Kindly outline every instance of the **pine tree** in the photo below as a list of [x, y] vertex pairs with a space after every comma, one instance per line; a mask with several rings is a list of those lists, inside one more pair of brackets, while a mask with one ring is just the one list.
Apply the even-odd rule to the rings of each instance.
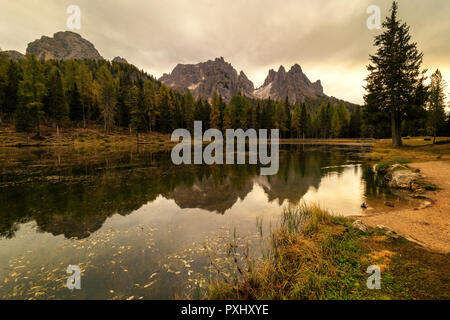
[[285, 128], [285, 138], [289, 138], [291, 135], [291, 121], [292, 119], [291, 108], [288, 97], [286, 97], [284, 105], [284, 111], [283, 122], [284, 122], [282, 126]]
[[40, 118], [44, 115], [43, 108], [43, 99], [46, 94], [46, 89], [43, 68], [43, 66], [41, 62], [37, 60], [35, 56], [31, 54], [27, 54], [25, 62], [23, 64], [23, 79], [20, 83], [19, 90], [24, 105], [34, 120], [34, 125], [36, 128], [36, 137], [40, 138]]
[[118, 125], [123, 127], [127, 127], [130, 125], [131, 111], [130, 107], [128, 106], [126, 102], [129, 95], [130, 87], [128, 84], [121, 84], [118, 91], [118, 96], [116, 108], [117, 112], [116, 117], [117, 115], [117, 123]]
[[188, 129], [192, 134], [194, 129], [195, 111], [195, 102], [191, 92], [189, 91], [187, 92], [186, 92], [183, 98], [183, 106], [185, 118], [186, 128], [187, 129]]
[[156, 124], [157, 115], [158, 111], [156, 107], [156, 91], [154, 82], [150, 80], [146, 80], [143, 85], [143, 105], [146, 115], [147, 119], [148, 131], [152, 131]]
[[210, 122], [210, 127], [213, 128], [221, 130], [222, 126], [221, 119], [220, 104], [220, 100], [218, 95], [216, 91], [214, 91], [211, 105]]
[[8, 81], [7, 74], [8, 64], [8, 60], [5, 54], [0, 50], [0, 125], [2, 122], [3, 116], [6, 112], [6, 105], [5, 100], [6, 92], [6, 88]]
[[445, 113], [445, 95], [444, 91], [446, 84], [442, 77], [440, 70], [436, 70], [431, 77], [429, 100], [428, 113], [429, 111], [428, 123], [428, 127], [434, 138], [432, 143], [435, 143], [437, 134], [443, 127], [445, 123], [446, 114]]
[[49, 115], [53, 121], [57, 131], [57, 136], [59, 136], [59, 129], [63, 122], [63, 121], [67, 119], [68, 113], [67, 107], [65, 99], [63, 85], [61, 75], [57, 67], [53, 67], [50, 74], [48, 86], [48, 106]]
[[302, 137], [301, 136], [301, 129], [302, 131], [301, 125], [301, 121], [302, 111], [301, 107], [297, 105], [294, 109], [294, 113], [292, 117], [291, 124], [292, 129], [295, 133], [295, 137], [298, 138]]
[[418, 51], [416, 43], [411, 42], [411, 37], [409, 33], [409, 27], [397, 19], [397, 13], [398, 7], [397, 2], [393, 2], [390, 16], [388, 16], [383, 24], [385, 31], [375, 38], [374, 45], [378, 48], [376, 54], [370, 56], [371, 63], [368, 67], [369, 75], [366, 80], [367, 84], [366, 87], [367, 94], [365, 98], [366, 105], [375, 112], [384, 112], [390, 115], [391, 130], [393, 147], [402, 147], [401, 130], [401, 124], [407, 114], [413, 102], [420, 83], [423, 79], [420, 70], [423, 54]]
[[173, 103], [172, 96], [170, 90], [167, 86], [163, 85], [159, 89], [158, 93], [156, 97], [156, 102], [160, 111], [159, 121], [160, 125], [160, 131], [163, 133], [169, 133], [173, 130], [175, 126], [174, 119], [174, 112], [175, 108]]
[[300, 132], [301, 138], [305, 139], [307, 133], [309, 129], [309, 117], [307, 113], [306, 103], [303, 103], [301, 108], [300, 125]]
[[83, 127], [86, 128], [86, 124], [88, 116], [88, 110], [89, 106], [93, 99], [93, 75], [87, 66], [83, 63], [79, 63], [76, 70], [76, 81], [81, 100], [82, 107], [83, 121]]
[[69, 116], [70, 120], [75, 122], [78, 123], [83, 120], [83, 115], [82, 104], [80, 94], [76, 82], [73, 82], [72, 85], [73, 87], [69, 90], [68, 94], [69, 108]]
[[137, 143], [139, 143], [139, 139], [140, 133], [146, 132], [148, 128], [147, 123], [147, 114], [146, 110], [145, 105], [139, 98], [140, 93], [139, 87], [134, 86], [129, 90], [127, 98], [126, 103], [128, 107], [131, 111], [131, 127], [136, 134], [137, 139]]
[[34, 119], [29, 111], [28, 107], [23, 105], [19, 105], [16, 110], [15, 115], [15, 128], [17, 132], [22, 132], [27, 133], [27, 138], [28, 140], [29, 136], [35, 127], [34, 123]]
[[332, 107], [332, 113], [330, 125], [330, 133], [331, 137], [335, 138], [339, 138], [341, 136], [342, 130], [342, 124], [339, 115], [339, 113], [336, 107]]
[[337, 107], [337, 111], [339, 118], [340, 126], [340, 130], [339, 137], [348, 137], [349, 133], [350, 121], [350, 115], [348, 109], [344, 103], [340, 103]]
[[14, 115], [18, 106], [19, 102], [19, 84], [21, 80], [21, 71], [19, 66], [17, 62], [10, 60], [8, 67], [7, 73], [7, 77], [8, 81], [5, 90], [5, 102], [4, 112], [9, 115]]
[[322, 104], [320, 110], [319, 109], [318, 121], [320, 132], [321, 139], [322, 138], [328, 138], [329, 134], [330, 126], [330, 117], [331, 119], [330, 110], [330, 105], [329, 102], [326, 106], [326, 104]]
[[350, 122], [349, 135], [352, 138], [357, 138], [361, 137], [361, 111], [359, 106], [358, 105], [353, 113], [352, 113]]
[[111, 73], [104, 64], [99, 70], [97, 76], [99, 80], [100, 88], [99, 97], [100, 107], [102, 108], [102, 112], [104, 123], [105, 132], [110, 133], [114, 123], [114, 119], [116, 112], [116, 106], [117, 102], [116, 95], [116, 88], [113, 77]]

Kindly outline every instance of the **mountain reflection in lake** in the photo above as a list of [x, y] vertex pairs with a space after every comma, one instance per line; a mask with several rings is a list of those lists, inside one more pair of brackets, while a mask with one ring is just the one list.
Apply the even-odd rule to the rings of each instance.
[[[204, 285], [213, 272], [208, 262], [212, 254], [219, 256], [235, 232], [250, 242], [257, 242], [256, 219], [262, 217], [265, 230], [275, 225], [284, 206], [297, 205], [301, 201], [316, 203], [336, 214], [351, 215], [361, 214], [360, 204], [374, 196], [393, 197], [373, 175], [370, 168], [362, 163], [360, 155], [364, 148], [296, 145], [282, 148], [280, 154], [280, 170], [276, 176], [259, 176], [259, 167], [250, 165], [194, 166], [175, 166], [171, 164], [169, 152], [156, 153], [144, 152], [113, 152], [102, 154], [61, 150], [0, 150], [0, 298], [73, 299], [168, 299], [187, 294]], [[67, 278], [66, 269], [69, 264], [82, 268], [82, 290], [69, 291], [65, 286]]]

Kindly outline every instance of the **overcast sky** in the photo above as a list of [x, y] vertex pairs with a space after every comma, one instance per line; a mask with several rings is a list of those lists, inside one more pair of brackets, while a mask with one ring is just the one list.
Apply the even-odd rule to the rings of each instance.
[[[391, 0], [160, 0], [0, 0], [0, 49], [24, 52], [28, 43], [44, 35], [51, 36], [58, 31], [68, 30], [66, 24], [68, 16], [65, 11], [69, 5], [78, 5], [81, 9], [81, 29], [75, 31], [94, 44], [101, 55], [108, 59], [120, 56], [158, 78], [164, 73], [169, 73], [179, 63], [196, 63], [222, 56], [239, 71], [243, 70], [258, 88], [263, 82], [270, 68], [276, 69], [282, 64], [288, 69], [297, 62], [312, 82], [321, 79], [326, 94], [362, 104], [364, 94], [363, 81], [367, 74], [366, 67], [369, 53], [374, 53], [373, 38], [379, 31], [367, 29], [366, 22], [369, 16], [366, 12], [368, 5], [378, 5], [381, 9], [382, 20], [387, 15]], [[424, 67], [432, 71], [439, 67], [446, 80], [450, 83], [450, 0], [399, 0], [400, 17], [410, 25], [413, 38], [424, 53]]]

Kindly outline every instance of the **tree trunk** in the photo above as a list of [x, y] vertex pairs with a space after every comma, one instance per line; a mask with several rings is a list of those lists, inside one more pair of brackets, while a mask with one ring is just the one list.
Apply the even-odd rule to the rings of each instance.
[[402, 141], [400, 129], [400, 125], [401, 125], [399, 120], [394, 111], [391, 114], [391, 123], [392, 139], [392, 143], [394, 148], [400, 148], [402, 145]]

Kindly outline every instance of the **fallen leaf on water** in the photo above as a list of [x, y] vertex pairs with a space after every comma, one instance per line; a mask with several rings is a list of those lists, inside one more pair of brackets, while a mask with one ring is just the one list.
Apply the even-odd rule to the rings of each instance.
[[156, 281], [153, 281], [149, 283], [143, 287], [144, 289], [148, 288], [153, 285]]

